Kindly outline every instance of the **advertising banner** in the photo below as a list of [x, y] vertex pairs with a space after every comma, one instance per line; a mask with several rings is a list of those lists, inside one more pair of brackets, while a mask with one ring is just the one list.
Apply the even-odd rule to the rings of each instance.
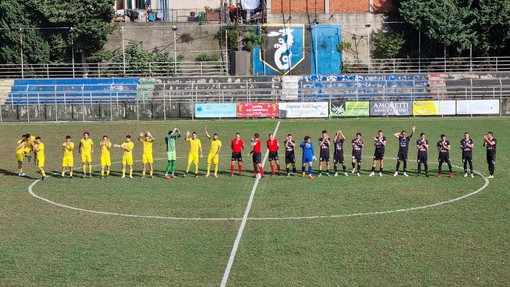
[[331, 102], [330, 111], [330, 117], [360, 117], [369, 116], [370, 106], [369, 101], [353, 102], [335, 101], [337, 102]]
[[457, 100], [457, 115], [484, 114], [498, 114], [499, 116], [500, 110], [500, 105], [499, 100]]
[[413, 108], [412, 101], [371, 101], [370, 104], [370, 116], [408, 116], [412, 115]]
[[261, 103], [238, 103], [236, 108], [237, 112], [237, 117], [240, 118], [274, 118], [278, 117], [279, 111], [279, 104], [271, 102], [263, 102]]
[[328, 118], [328, 110], [329, 106], [328, 102], [300, 102], [296, 103], [279, 103], [279, 117], [282, 118]]
[[425, 116], [446, 115], [456, 115], [456, 104], [454, 100], [446, 100], [442, 101], [413, 101], [413, 116]]
[[236, 103], [209, 103], [211, 104], [203, 103], [196, 103], [195, 106], [195, 117], [200, 118], [234, 118], [237, 116], [236, 111]]

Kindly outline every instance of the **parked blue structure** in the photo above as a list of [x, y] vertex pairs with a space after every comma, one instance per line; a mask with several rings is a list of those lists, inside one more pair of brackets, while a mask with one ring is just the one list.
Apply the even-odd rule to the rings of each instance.
[[5, 103], [14, 105], [25, 104], [52, 104], [75, 103], [104, 103], [126, 101], [135, 101], [138, 93], [138, 85], [141, 78], [81, 78], [79, 79], [31, 79], [15, 80], [7, 99]]

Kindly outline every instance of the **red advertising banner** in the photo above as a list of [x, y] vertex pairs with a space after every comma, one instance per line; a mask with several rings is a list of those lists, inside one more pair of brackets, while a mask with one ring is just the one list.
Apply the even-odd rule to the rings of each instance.
[[255, 103], [238, 103], [236, 108], [237, 112], [237, 118], [265, 118], [267, 117], [272, 118], [277, 118], [279, 114], [279, 107], [278, 103], [265, 102], [259, 103]]

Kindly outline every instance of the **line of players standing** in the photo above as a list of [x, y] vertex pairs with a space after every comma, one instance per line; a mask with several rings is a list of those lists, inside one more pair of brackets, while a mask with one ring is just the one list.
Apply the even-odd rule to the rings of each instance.
[[[322, 130], [322, 136], [319, 140], [319, 156], [318, 177], [322, 177], [324, 169], [326, 176], [330, 176], [330, 147], [334, 148], [333, 155], [334, 176], [338, 176], [338, 167], [340, 163], [344, 175], [348, 176], [344, 153], [346, 138], [341, 131], [337, 131], [333, 140], [329, 136], [326, 130]], [[401, 164], [403, 167], [403, 175], [407, 177], [407, 167], [409, 147], [416, 128], [414, 126], [410, 135], [405, 130], [394, 134], [399, 143], [396, 168], [393, 176], [398, 176]], [[377, 162], [379, 162], [379, 176], [383, 176], [385, 150], [388, 140], [381, 129], [373, 139], [375, 149], [370, 176], [375, 176]], [[464, 172], [464, 177], [474, 177], [473, 168], [473, 154], [474, 142], [467, 131], [460, 142]], [[438, 152], [438, 178], [443, 177], [442, 168], [443, 164], [448, 165], [449, 177], [454, 176], [450, 159], [451, 144], [443, 133], [436, 145]], [[426, 134], [422, 132], [416, 143], [418, 168], [416, 173], [421, 177], [423, 164], [425, 177], [429, 177], [428, 157], [429, 143]], [[308, 167], [308, 178], [313, 179], [313, 173], [312, 162], [317, 159], [314, 155], [314, 144], [307, 135], [299, 145], [302, 149], [302, 177], [306, 176], [306, 170]], [[488, 165], [489, 174], [488, 178], [494, 178], [497, 140], [493, 137], [493, 133], [489, 131], [483, 138], [483, 145], [486, 149], [486, 157]], [[352, 173], [360, 176], [363, 149], [365, 145], [360, 133], [358, 132], [352, 142]], [[293, 175], [296, 175], [295, 154], [296, 144], [289, 133], [284, 142], [287, 177], [291, 175], [290, 168], [292, 166]], [[271, 132], [267, 141], [271, 171], [275, 174], [274, 162], [280, 174], [280, 165], [277, 151], [279, 146], [278, 141]], [[252, 139], [254, 170], [255, 176], [263, 176], [263, 171], [261, 163], [259, 134], [255, 134], [255, 138]], [[234, 156], [233, 160], [232, 167], [234, 163]]]

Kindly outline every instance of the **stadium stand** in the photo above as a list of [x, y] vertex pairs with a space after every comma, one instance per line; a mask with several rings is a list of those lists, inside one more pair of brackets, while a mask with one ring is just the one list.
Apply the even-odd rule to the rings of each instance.
[[136, 101], [139, 81], [140, 82], [139, 78], [82, 78], [78, 79], [31, 79], [15, 80], [5, 102], [7, 104], [17, 105], [22, 104], [56, 104], [81, 102], [94, 103], [103, 103], [115, 101], [119, 102], [130, 101]]

